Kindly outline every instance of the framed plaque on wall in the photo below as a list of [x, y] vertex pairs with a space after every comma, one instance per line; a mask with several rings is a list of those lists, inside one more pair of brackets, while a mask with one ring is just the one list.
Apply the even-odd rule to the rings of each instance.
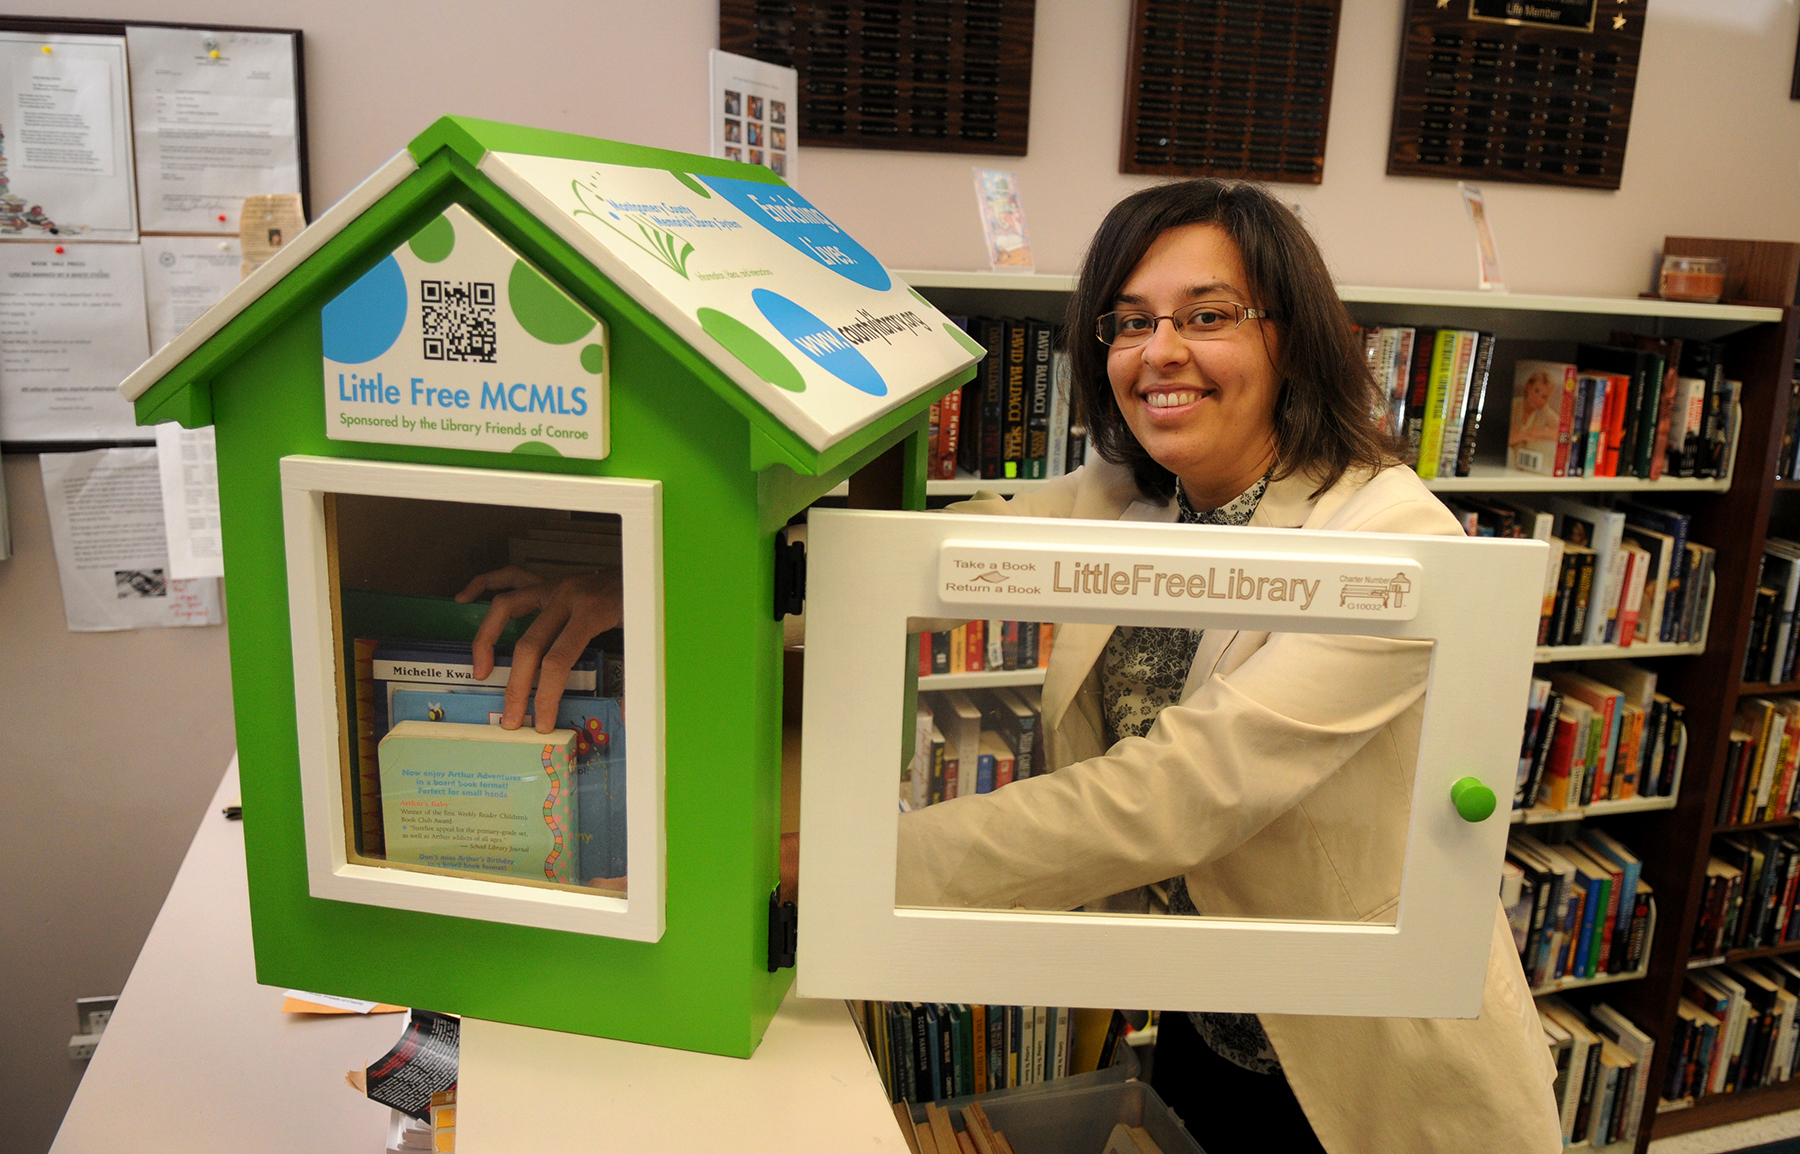
[[1023, 155], [1027, 154], [1035, 0], [886, 0], [828, 4], [814, 1], [720, 0], [719, 49], [797, 70], [799, 77], [799, 144], [804, 146]]
[[1120, 158], [1120, 173], [1230, 177], [1294, 183], [1321, 183], [1341, 0], [1206, 0], [1194, 4], [1167, 0], [1136, 0], [1133, 6], [1130, 53]]
[[1387, 174], [1618, 189], [1621, 178], [1647, 0], [1408, 0]]

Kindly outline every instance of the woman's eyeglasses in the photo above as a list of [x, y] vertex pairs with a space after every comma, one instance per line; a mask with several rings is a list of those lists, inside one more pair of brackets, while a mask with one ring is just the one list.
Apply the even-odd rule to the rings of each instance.
[[1226, 337], [1247, 319], [1270, 319], [1269, 311], [1245, 307], [1232, 301], [1204, 301], [1184, 306], [1168, 316], [1136, 311], [1115, 311], [1099, 316], [1095, 333], [1102, 343], [1115, 348], [1138, 346], [1150, 340], [1159, 322], [1165, 318], [1171, 321], [1178, 336], [1191, 342]]

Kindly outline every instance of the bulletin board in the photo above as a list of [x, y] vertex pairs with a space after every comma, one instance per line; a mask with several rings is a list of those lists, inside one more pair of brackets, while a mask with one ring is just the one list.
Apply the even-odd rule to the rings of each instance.
[[0, 331], [0, 452], [40, 452], [149, 442], [116, 385], [149, 355], [239, 281], [247, 254], [239, 250], [240, 209], [249, 194], [299, 194], [301, 222], [310, 217], [302, 34], [290, 28], [0, 16], [0, 305], [11, 322]]

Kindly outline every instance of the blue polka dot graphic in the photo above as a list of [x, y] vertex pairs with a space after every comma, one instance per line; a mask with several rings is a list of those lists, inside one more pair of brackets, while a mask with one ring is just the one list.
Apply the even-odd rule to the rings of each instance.
[[322, 309], [321, 317], [324, 357], [339, 364], [360, 364], [373, 360], [389, 350], [401, 334], [406, 319], [408, 296], [404, 277], [397, 261], [390, 255], [346, 289]]
[[823, 214], [795, 192], [783, 186], [718, 177], [700, 177], [708, 186], [773, 234], [827, 268], [853, 282], [876, 291], [887, 291], [892, 283], [886, 271], [867, 250], [830, 222]]
[[887, 387], [881, 375], [867, 359], [832, 327], [798, 304], [775, 292], [760, 288], [752, 291], [752, 300], [763, 316], [797, 348], [822, 368], [855, 389], [874, 396], [886, 396]]

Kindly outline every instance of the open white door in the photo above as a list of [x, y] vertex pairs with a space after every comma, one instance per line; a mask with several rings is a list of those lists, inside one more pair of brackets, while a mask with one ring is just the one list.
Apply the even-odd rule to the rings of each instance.
[[[803, 758], [801, 912], [796, 989], [804, 996], [1379, 1016], [1472, 1017], [1479, 1009], [1508, 820], [1504, 806], [1474, 821], [1452, 802], [1453, 785], [1473, 777], [1501, 800], [1512, 797], [1546, 560], [1541, 542], [900, 513], [815, 510], [810, 519]], [[906, 712], [918, 663], [918, 632], [966, 619], [1349, 635], [1430, 643], [1408, 647], [1426, 680], [1409, 809], [1388, 852], [1400, 872], [1399, 903], [1371, 918], [1237, 917], [1042, 910], [903, 906], [896, 903], [900, 810], [944, 792], [943, 782], [903, 784], [915, 718]], [[943, 728], [972, 724], [957, 712], [1032, 698], [1025, 694], [934, 697]], [[962, 784], [986, 792], [999, 786], [986, 759]], [[989, 741], [1001, 765], [1010, 751]], [[1403, 787], [1391, 804], [1409, 804]]]

